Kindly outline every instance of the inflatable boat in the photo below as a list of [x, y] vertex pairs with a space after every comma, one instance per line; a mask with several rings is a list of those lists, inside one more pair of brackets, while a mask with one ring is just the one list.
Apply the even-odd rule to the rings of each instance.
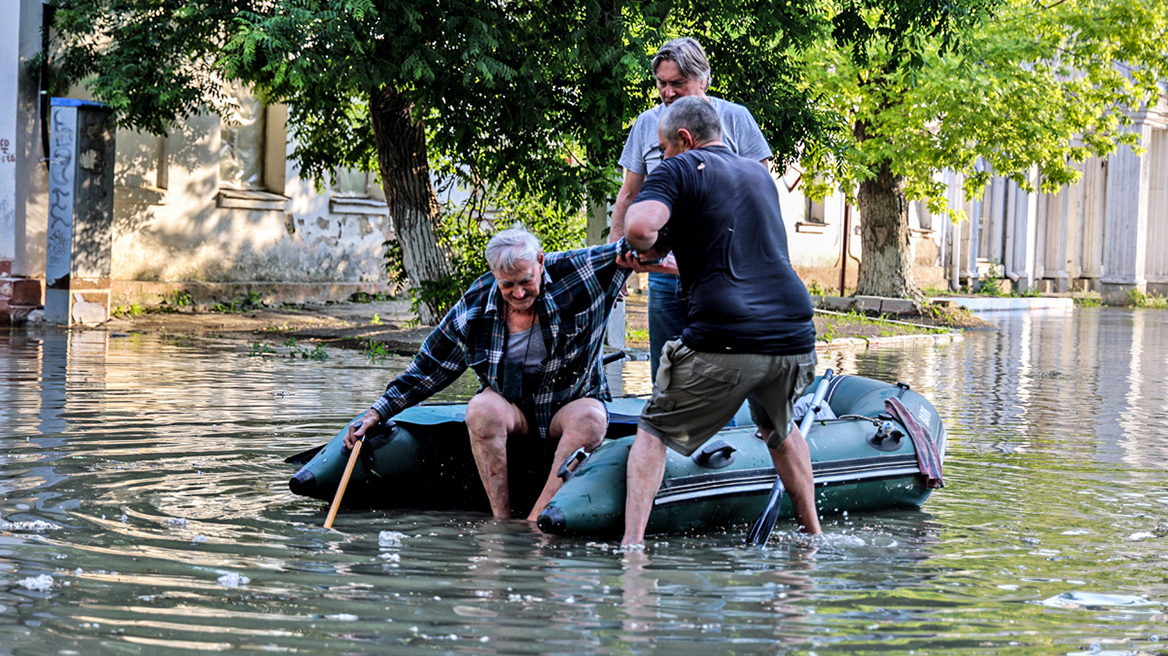
[[[940, 468], [945, 448], [946, 432], [932, 403], [904, 384], [895, 385], [857, 376], [840, 375], [828, 381], [823, 399], [834, 418], [816, 419], [807, 435], [816, 483], [817, 504], [821, 515], [921, 506], [940, 483]], [[392, 429], [370, 431], [344, 494], [344, 506], [354, 508], [399, 508], [486, 511], [489, 507], [470, 450], [463, 403], [416, 406], [396, 416]], [[665, 478], [655, 499], [647, 530], [652, 533], [677, 533], [753, 523], [766, 505], [777, 475], [744, 406], [728, 425], [688, 458], [669, 450]], [[628, 397], [609, 401], [610, 426], [604, 443], [589, 455], [578, 451], [565, 463], [553, 463], [540, 441], [511, 440], [508, 454], [512, 501], [518, 514], [527, 514], [552, 466], [566, 482], [538, 518], [539, 529], [556, 535], [615, 536], [623, 531], [626, 459], [645, 398]], [[347, 426], [326, 444], [288, 458], [286, 462], [304, 465], [288, 482], [292, 493], [326, 501], [332, 501], [349, 455], [343, 444]], [[788, 501], [780, 505], [780, 517], [793, 517]]]

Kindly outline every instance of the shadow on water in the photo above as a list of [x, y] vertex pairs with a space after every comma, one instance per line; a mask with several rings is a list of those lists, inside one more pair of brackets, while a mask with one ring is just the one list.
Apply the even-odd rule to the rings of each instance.
[[[647, 552], [621, 553], [612, 541], [548, 537], [526, 524], [449, 513], [368, 511], [341, 513], [334, 532], [320, 528], [325, 505], [290, 494], [283, 457], [321, 442], [370, 403], [405, 362], [334, 350], [324, 362], [249, 354], [248, 344], [190, 338], [44, 330], [0, 334], [0, 654], [139, 653], [226, 651], [293, 651], [312, 654], [355, 653], [761, 653], [1161, 653], [1168, 649], [1164, 552], [1168, 554], [1168, 487], [1161, 469], [1168, 452], [1168, 318], [1163, 313], [1102, 308], [1003, 318], [995, 331], [970, 333], [959, 344], [820, 353], [819, 368], [905, 382], [935, 402], [949, 429], [945, 487], [920, 511], [824, 516], [826, 535], [812, 540], [781, 527], [764, 550], [742, 545], [746, 529], [652, 539]], [[649, 392], [647, 362], [626, 362], [609, 368], [617, 393]], [[465, 378], [440, 398], [465, 401], [477, 386]]]

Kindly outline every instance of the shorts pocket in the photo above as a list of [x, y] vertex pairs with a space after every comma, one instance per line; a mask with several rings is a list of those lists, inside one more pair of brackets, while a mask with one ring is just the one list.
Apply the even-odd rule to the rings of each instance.
[[704, 358], [699, 354], [695, 354], [678, 389], [697, 397], [716, 402], [718, 396], [727, 394], [737, 386], [741, 378], [741, 372], [737, 369], [725, 366]]
[[660, 391], [664, 392], [670, 387], [672, 372], [676, 365], [678, 360], [682, 355], [681, 350], [683, 345], [680, 339], [675, 339], [667, 342], [663, 345], [658, 366], [657, 374], [654, 384]]
[[814, 382], [816, 362], [813, 360], [809, 362], [802, 362], [798, 363], [791, 399], [792, 403], [797, 402], [800, 397], [809, 392], [815, 391], [809, 389], [810, 385]]

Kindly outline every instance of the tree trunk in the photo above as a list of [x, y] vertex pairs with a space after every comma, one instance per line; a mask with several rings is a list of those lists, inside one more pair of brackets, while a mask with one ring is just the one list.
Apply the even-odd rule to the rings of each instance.
[[862, 257], [859, 268], [856, 295], [863, 295], [920, 300], [922, 295], [913, 282], [913, 268], [908, 211], [904, 177], [891, 173], [889, 161], [880, 166], [877, 177], [860, 182], [858, 193], [858, 208], [860, 212]]
[[[370, 113], [377, 147], [379, 169], [395, 236], [401, 246], [405, 272], [416, 293], [449, 276], [447, 258], [438, 244], [435, 232], [440, 217], [440, 207], [430, 179], [424, 124], [412, 115], [413, 102], [391, 87], [384, 87], [371, 93]], [[437, 300], [424, 298], [417, 308], [419, 322], [430, 325], [436, 324], [441, 318]]]

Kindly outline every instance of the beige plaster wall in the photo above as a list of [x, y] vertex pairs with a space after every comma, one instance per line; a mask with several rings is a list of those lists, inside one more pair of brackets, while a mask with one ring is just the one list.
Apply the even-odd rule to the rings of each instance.
[[[182, 129], [170, 134], [162, 146], [156, 137], [119, 130], [112, 264], [114, 281], [194, 283], [286, 283], [319, 284], [325, 297], [339, 293], [334, 283], [346, 283], [375, 291], [384, 286], [384, 241], [393, 237], [385, 204], [344, 202], [316, 189], [310, 181], [300, 179], [295, 165], [285, 156], [292, 149], [281, 141], [274, 142], [284, 151], [267, 160], [280, 162], [283, 170], [264, 175], [273, 194], [253, 194], [254, 198], [223, 198], [219, 177], [220, 125], [218, 117], [202, 116], [188, 120]], [[160, 177], [157, 165], [159, 148], [164, 150], [165, 171]], [[138, 285], [136, 289], [167, 289], [163, 287]]]

